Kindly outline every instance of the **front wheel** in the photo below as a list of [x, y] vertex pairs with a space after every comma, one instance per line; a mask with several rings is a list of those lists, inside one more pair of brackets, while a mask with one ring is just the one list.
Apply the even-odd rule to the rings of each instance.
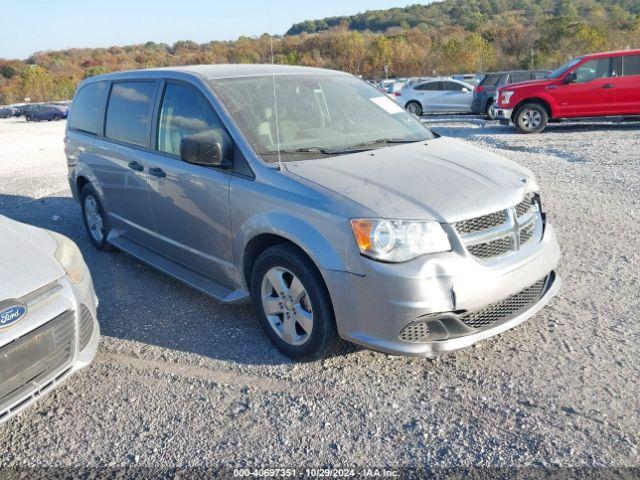
[[26, 121], [29, 122], [31, 121], [31, 117], [30, 115], [26, 115], [25, 118]]
[[533, 104], [526, 104], [518, 109], [514, 117], [514, 122], [516, 129], [520, 133], [538, 133], [544, 130], [549, 120], [548, 114], [545, 108], [541, 105], [532, 103]]
[[261, 254], [256, 261], [251, 274], [251, 293], [257, 308], [258, 320], [266, 334], [275, 346], [284, 354], [294, 359], [307, 361], [325, 357], [334, 349], [338, 342], [338, 336], [330, 297], [320, 273], [308, 257], [295, 246], [288, 244], [281, 244], [270, 248]]
[[422, 105], [417, 101], [411, 101], [406, 104], [405, 109], [410, 113], [414, 115], [419, 117], [422, 115], [423, 111]]

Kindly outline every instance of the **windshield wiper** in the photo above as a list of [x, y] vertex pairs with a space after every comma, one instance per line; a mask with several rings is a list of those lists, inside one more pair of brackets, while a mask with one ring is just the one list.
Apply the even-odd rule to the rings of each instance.
[[330, 149], [319, 147], [302, 147], [304, 148], [288, 149], [283, 149], [264, 152], [259, 152], [260, 155], [277, 155], [278, 153], [285, 154], [310, 153], [318, 153], [325, 154], [329, 155], [334, 153], [334, 151]]
[[386, 144], [402, 144], [419, 142], [420, 140], [394, 139], [384, 138], [345, 147], [341, 149], [336, 149], [331, 152], [335, 154], [340, 153], [356, 153], [356, 152], [372, 150], [375, 145]]
[[[363, 151], [368, 151], [374, 149], [374, 145], [387, 144], [392, 144], [413, 143], [421, 140], [391, 139], [383, 138], [376, 140], [334, 149], [313, 146], [311, 147], [304, 147], [292, 149], [281, 149], [279, 154], [307, 154], [340, 155], [340, 154], [355, 153]], [[259, 152], [260, 155], [277, 155], [279, 150], [272, 150], [274, 151]]]

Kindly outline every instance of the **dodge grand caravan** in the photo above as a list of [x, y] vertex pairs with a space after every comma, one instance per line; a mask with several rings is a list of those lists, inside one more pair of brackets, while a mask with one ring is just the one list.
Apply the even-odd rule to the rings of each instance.
[[538, 133], [545, 129], [549, 121], [558, 121], [565, 119], [604, 117], [640, 117], [640, 50], [615, 51], [588, 55], [574, 59], [550, 73], [545, 79], [499, 88], [497, 94], [496, 117], [504, 124], [514, 123], [517, 131], [521, 133]]
[[546, 220], [536, 181], [529, 170], [493, 154], [435, 134], [376, 89], [346, 73], [304, 67], [247, 65], [213, 65], [114, 73], [86, 79], [77, 90], [67, 128], [66, 143], [71, 190], [80, 204], [90, 241], [99, 249], [116, 247], [221, 301], [239, 303], [254, 300], [259, 321], [270, 340], [286, 355], [302, 360], [326, 355], [339, 337], [373, 349], [394, 354], [431, 356], [464, 347], [520, 324], [543, 307], [558, 290], [560, 282], [555, 270], [560, 254], [553, 228]]

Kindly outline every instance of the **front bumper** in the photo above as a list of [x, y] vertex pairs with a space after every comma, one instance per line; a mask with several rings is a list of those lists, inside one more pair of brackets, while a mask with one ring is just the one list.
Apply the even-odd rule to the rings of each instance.
[[495, 114], [495, 118], [503, 122], [510, 122], [512, 117], [513, 111], [513, 109], [505, 108], [498, 105], [497, 104], [494, 108]]
[[[21, 385], [18, 394], [8, 394], [0, 399], [0, 424], [13, 417], [52, 390], [70, 376], [90, 363], [96, 355], [100, 334], [96, 311], [98, 302], [88, 269], [86, 269], [83, 282], [79, 284], [72, 283], [67, 277], [63, 277], [45, 287], [41, 296], [30, 300], [27, 317], [8, 332], [3, 332], [0, 349], [0, 368], [2, 368], [3, 359], [2, 352], [12, 348], [14, 344], [30, 337], [35, 331], [44, 329], [55, 320], [72, 315], [74, 330], [71, 338], [68, 355], [60, 365], [46, 371], [35, 379]], [[7, 333], [12, 334], [7, 342]], [[0, 392], [4, 386], [0, 383]], [[15, 378], [11, 381], [16, 382]]]
[[[342, 338], [365, 347], [391, 354], [433, 357], [439, 354], [465, 347], [514, 327], [534, 315], [556, 294], [560, 286], [560, 279], [554, 272], [560, 258], [560, 251], [552, 226], [547, 224], [543, 237], [535, 247], [520, 254], [515, 254], [496, 265], [485, 265], [456, 251], [422, 257], [402, 264], [385, 264], [363, 258], [363, 275], [332, 271], [322, 271], [332, 298], [339, 333]], [[404, 328], [425, 317], [456, 312], [473, 312], [517, 294], [539, 280], [548, 276], [550, 280], [540, 298], [525, 310], [512, 317], [479, 330], [470, 329], [468, 333], [454, 338], [440, 336], [436, 339], [417, 343], [401, 339], [400, 334]]]

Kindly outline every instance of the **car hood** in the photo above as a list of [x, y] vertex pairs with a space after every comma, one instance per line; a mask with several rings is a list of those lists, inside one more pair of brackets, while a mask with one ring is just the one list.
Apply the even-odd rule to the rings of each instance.
[[340, 194], [360, 204], [379, 217], [395, 219], [420, 219], [451, 223], [464, 219], [491, 213], [517, 204], [522, 198], [526, 189], [536, 190], [535, 180], [531, 172], [517, 164], [492, 153], [453, 139], [441, 137], [429, 141], [400, 145], [364, 152], [315, 160], [289, 162], [285, 165], [288, 171]]
[[46, 230], [20, 223], [0, 215], [0, 279], [0, 301], [19, 298], [28, 294], [63, 276], [65, 272], [55, 259], [54, 255], [57, 245], [54, 239]]
[[536, 79], [538, 80], [533, 80], [502, 86], [498, 90], [509, 90], [525, 88], [532, 86], [536, 86], [550, 84], [555, 80], [549, 79]]

